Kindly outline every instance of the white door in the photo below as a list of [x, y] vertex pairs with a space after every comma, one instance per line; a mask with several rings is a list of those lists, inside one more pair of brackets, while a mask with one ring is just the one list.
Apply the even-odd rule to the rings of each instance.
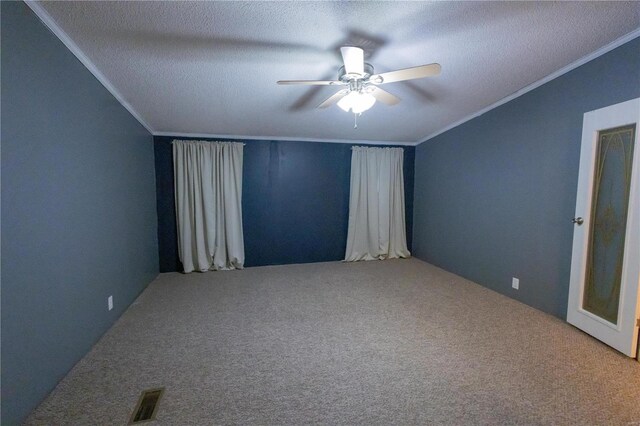
[[573, 245], [569, 299], [567, 317], [568, 322], [630, 357], [637, 357], [638, 333], [638, 319], [640, 312], [640, 147], [639, 141], [640, 125], [640, 98], [583, 114], [584, 115]]

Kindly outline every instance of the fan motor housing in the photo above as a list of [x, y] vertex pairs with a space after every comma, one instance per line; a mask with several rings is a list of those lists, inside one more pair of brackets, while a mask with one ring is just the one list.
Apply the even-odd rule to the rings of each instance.
[[369, 78], [374, 73], [374, 69], [372, 65], [368, 63], [364, 63], [363, 70], [364, 70], [364, 74], [360, 76], [353, 74], [346, 74], [345, 67], [343, 66], [339, 68], [338, 75], [338, 80], [342, 81], [346, 83], [352, 80], [365, 80]]

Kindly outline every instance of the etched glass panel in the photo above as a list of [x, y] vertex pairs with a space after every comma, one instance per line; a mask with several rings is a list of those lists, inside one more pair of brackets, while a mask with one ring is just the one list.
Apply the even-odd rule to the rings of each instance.
[[635, 125], [621, 127], [600, 131], [598, 135], [589, 239], [585, 286], [583, 297], [583, 309], [588, 311], [612, 323], [617, 325], [625, 239], [630, 189], [632, 161], [634, 147]]

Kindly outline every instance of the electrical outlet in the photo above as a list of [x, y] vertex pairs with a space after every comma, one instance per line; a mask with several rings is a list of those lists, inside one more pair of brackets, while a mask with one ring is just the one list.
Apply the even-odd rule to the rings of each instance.
[[517, 291], [519, 288], [519, 279], [514, 277], [512, 279], [512, 288], [516, 289]]
[[108, 298], [108, 309], [110, 312], [113, 308], [113, 297], [111, 294]]

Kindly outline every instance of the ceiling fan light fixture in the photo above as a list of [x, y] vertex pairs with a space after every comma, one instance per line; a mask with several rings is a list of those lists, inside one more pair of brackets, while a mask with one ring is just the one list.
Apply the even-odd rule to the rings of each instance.
[[277, 82], [278, 84], [321, 85], [339, 85], [345, 88], [335, 93], [317, 106], [322, 110], [336, 104], [345, 112], [352, 112], [354, 116], [354, 128], [357, 128], [357, 117], [362, 113], [370, 109], [378, 100], [389, 107], [400, 103], [400, 98], [378, 87], [378, 85], [410, 80], [439, 75], [441, 71], [441, 66], [435, 63], [391, 71], [380, 74], [374, 74], [374, 68], [371, 64], [364, 62], [364, 49], [354, 46], [342, 46], [340, 50], [344, 65], [339, 68], [337, 80], [282, 80]]
[[368, 93], [364, 93], [356, 91], [352, 91], [341, 99], [339, 100], [337, 104], [343, 111], [347, 112], [351, 111], [355, 114], [358, 114], [368, 110], [375, 104], [376, 98], [372, 95]]

